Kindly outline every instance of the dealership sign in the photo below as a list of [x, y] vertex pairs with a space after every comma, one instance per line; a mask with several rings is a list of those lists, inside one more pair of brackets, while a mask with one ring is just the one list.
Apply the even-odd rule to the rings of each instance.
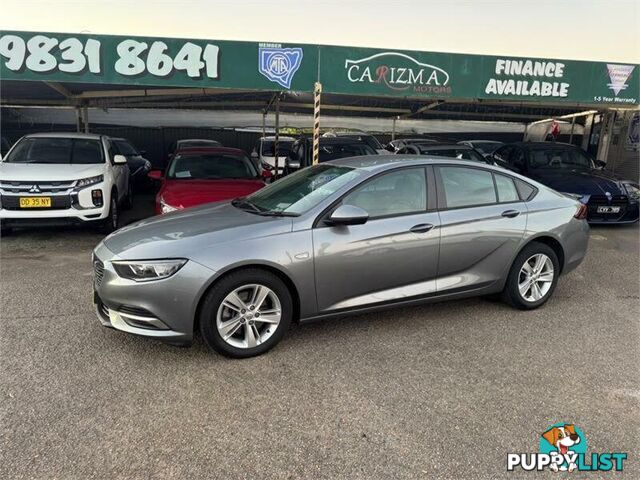
[[345, 59], [345, 71], [348, 81], [352, 83], [366, 83], [379, 87], [382, 92], [388, 91], [403, 92], [408, 95], [413, 94], [422, 94], [426, 92], [434, 94], [451, 95], [451, 89], [449, 85], [449, 74], [444, 70], [436, 66], [420, 62], [407, 54], [395, 52], [382, 52], [360, 59]]
[[0, 75], [3, 80], [16, 80], [90, 83], [110, 85], [217, 88], [265, 91], [287, 91], [312, 92], [315, 81], [321, 81], [325, 93], [423, 99], [496, 99], [594, 104], [638, 104], [640, 85], [637, 65], [564, 60], [503, 57], [399, 50], [291, 44], [79, 34], [4, 31], [0, 36]]

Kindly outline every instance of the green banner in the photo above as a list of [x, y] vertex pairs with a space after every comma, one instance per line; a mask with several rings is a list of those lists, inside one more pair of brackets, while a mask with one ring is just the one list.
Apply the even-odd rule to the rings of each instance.
[[321, 47], [321, 79], [324, 92], [349, 94], [443, 99], [477, 99], [524, 100], [551, 103], [561, 102], [629, 104], [637, 104], [640, 89], [638, 66], [608, 63], [545, 59], [452, 54], [342, 47]]
[[244, 90], [312, 92], [315, 80], [320, 80], [326, 93], [425, 99], [494, 99], [554, 103], [630, 105], [638, 104], [640, 95], [639, 65], [550, 59], [507, 57], [291, 44], [97, 35], [4, 31], [0, 37], [0, 77], [7, 80], [37, 80], [119, 85], [240, 89]]

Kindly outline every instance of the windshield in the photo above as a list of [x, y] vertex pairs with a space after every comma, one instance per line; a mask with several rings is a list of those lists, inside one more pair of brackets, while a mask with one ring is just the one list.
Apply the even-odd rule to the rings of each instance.
[[102, 146], [99, 140], [78, 139], [50, 137], [39, 137], [37, 138], [25, 138], [20, 141], [10, 153], [4, 161], [8, 163], [65, 164], [99, 164], [104, 163]]
[[[270, 157], [274, 156], [274, 148], [275, 142], [271, 140], [262, 141], [262, 148], [261, 155], [264, 156]], [[278, 156], [288, 156], [291, 150], [293, 143], [292, 141], [278, 141]]]
[[377, 153], [373, 148], [363, 143], [351, 144], [320, 145], [319, 150], [319, 162], [325, 162], [337, 159], [357, 156], [372, 155], [376, 155]]
[[213, 140], [208, 140], [182, 140], [178, 141], [177, 146], [178, 149], [190, 148], [199, 147], [212, 147], [221, 146], [220, 142]]
[[551, 168], [556, 169], [591, 169], [593, 166], [591, 159], [580, 151], [576, 149], [546, 148], [530, 150], [530, 159], [529, 166], [533, 169]]
[[316, 206], [360, 174], [356, 169], [350, 167], [327, 165], [317, 165], [299, 171], [284, 178], [250, 195], [246, 200], [261, 211], [284, 212], [295, 214], [301, 214]]
[[444, 149], [436, 149], [422, 148], [418, 147], [420, 148], [420, 153], [424, 155], [432, 155], [452, 158], [464, 160], [471, 160], [486, 163], [484, 158], [478, 153], [471, 149], [458, 148]]
[[363, 134], [364, 135], [352, 134], [340, 134], [339, 137], [343, 137], [352, 138], [365, 143], [369, 146], [375, 150], [383, 149], [383, 147], [380, 143], [375, 136]]
[[127, 142], [123, 141], [116, 141], [117, 146], [120, 153], [121, 154], [127, 156], [137, 156], [138, 154], [136, 150]]
[[492, 153], [499, 147], [503, 145], [502, 143], [496, 142], [473, 142], [473, 147], [477, 150], [484, 154], [488, 154]]
[[168, 172], [167, 177], [173, 179], [205, 180], [214, 179], [252, 179], [256, 178], [258, 174], [253, 165], [246, 156], [239, 156], [227, 154], [202, 154], [198, 155], [177, 155], [170, 165]]

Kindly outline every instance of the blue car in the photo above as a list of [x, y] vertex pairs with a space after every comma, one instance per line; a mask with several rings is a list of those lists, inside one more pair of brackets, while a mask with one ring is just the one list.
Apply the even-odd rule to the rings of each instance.
[[633, 223], [638, 221], [640, 189], [636, 181], [627, 180], [601, 169], [604, 163], [595, 161], [583, 150], [573, 145], [553, 142], [521, 142], [502, 146], [493, 153], [491, 160], [496, 164], [531, 178], [553, 189], [578, 199], [588, 207], [588, 222], [594, 224]]

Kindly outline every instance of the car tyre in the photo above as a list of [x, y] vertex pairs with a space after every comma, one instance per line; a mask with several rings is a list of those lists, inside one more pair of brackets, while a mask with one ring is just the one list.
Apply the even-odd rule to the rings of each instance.
[[548, 301], [556, 287], [560, 271], [558, 258], [554, 250], [546, 244], [533, 242], [526, 246], [518, 255], [512, 265], [502, 295], [504, 301], [514, 307], [523, 310], [531, 310], [539, 307]]
[[103, 220], [102, 229], [105, 234], [108, 234], [118, 229], [119, 221], [119, 212], [117, 199], [117, 195], [114, 190], [111, 195], [110, 202], [110, 206], [108, 216]]
[[[220, 354], [233, 358], [245, 358], [260, 355], [271, 349], [283, 338], [291, 323], [293, 312], [293, 305], [291, 293], [286, 285], [278, 276], [261, 269], [246, 269], [229, 274], [216, 283], [206, 294], [199, 312], [199, 323], [201, 335], [209, 347]], [[261, 305], [250, 313], [251, 297], [255, 291], [249, 288], [258, 286], [270, 292]], [[258, 318], [260, 311], [264, 312], [263, 320], [269, 312], [274, 312], [278, 310], [275, 305], [279, 306], [280, 316], [278, 323], [262, 323]], [[232, 302], [234, 308], [228, 308], [229, 300], [234, 294], [241, 298], [246, 308], [237, 308], [243, 306]], [[233, 324], [234, 319], [241, 323], [237, 325]], [[225, 339], [223, 332], [228, 334]], [[250, 343], [249, 338], [254, 339]]]

